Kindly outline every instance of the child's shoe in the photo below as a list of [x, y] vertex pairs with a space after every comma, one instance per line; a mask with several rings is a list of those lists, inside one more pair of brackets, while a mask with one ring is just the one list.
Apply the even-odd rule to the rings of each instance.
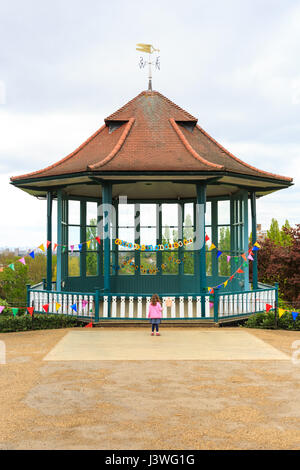
[[153, 333], [152, 331], [151, 336], [154, 336], [154, 332]]
[[158, 332], [157, 331], [156, 336], [160, 336], [160, 333]]

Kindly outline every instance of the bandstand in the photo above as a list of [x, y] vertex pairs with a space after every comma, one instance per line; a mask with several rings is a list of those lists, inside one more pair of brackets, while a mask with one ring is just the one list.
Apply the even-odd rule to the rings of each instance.
[[[259, 284], [257, 278], [257, 252], [251, 250], [256, 241], [256, 199], [291, 185], [293, 179], [257, 169], [234, 156], [211, 137], [197, 123], [197, 119], [158, 92], [149, 90], [141, 93], [118, 110], [106, 118], [103, 126], [71, 154], [49, 167], [24, 175], [10, 178], [12, 184], [34, 196], [47, 199], [47, 277], [44, 283], [28, 288], [28, 305], [42, 312], [42, 305], [49, 304], [49, 311], [74, 315], [93, 322], [130, 321], [145, 321], [147, 305], [152, 293], [158, 293], [163, 299], [163, 315], [166, 320], [175, 322], [192, 321], [218, 322], [246, 316], [265, 309], [265, 303], [276, 303], [277, 287]], [[55, 243], [52, 231], [52, 205], [57, 200], [57, 239]], [[52, 276], [52, 254], [57, 256], [55, 280]], [[253, 263], [251, 283], [249, 276], [249, 263]], [[249, 232], [253, 238], [249, 247]]]

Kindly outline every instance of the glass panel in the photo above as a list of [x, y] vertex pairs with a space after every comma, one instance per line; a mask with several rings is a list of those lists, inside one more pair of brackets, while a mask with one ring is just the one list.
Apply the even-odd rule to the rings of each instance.
[[156, 205], [154, 204], [141, 204], [140, 207], [140, 225], [143, 226], [149, 226], [156, 227]]
[[151, 274], [153, 275], [156, 274], [157, 262], [157, 253], [151, 252], [141, 252], [140, 257], [140, 272], [142, 275]]
[[140, 244], [143, 245], [152, 245], [154, 249], [154, 247], [156, 244], [156, 228], [141, 228], [140, 233]]
[[194, 273], [194, 254], [193, 252], [191, 253], [185, 253], [184, 258], [184, 274], [191, 275], [195, 274]]
[[176, 228], [172, 228], [168, 226], [164, 226], [162, 229], [162, 242], [163, 244], [168, 243], [174, 243], [174, 241], [178, 242], [178, 229]]
[[226, 224], [230, 224], [230, 201], [218, 201], [218, 225]]
[[68, 204], [69, 219], [68, 222], [70, 224], [75, 224], [79, 225], [80, 223], [80, 201], [70, 201], [69, 199]]
[[230, 251], [230, 227], [218, 227], [218, 249], [223, 252], [224, 251]]
[[206, 205], [205, 222], [206, 226], [209, 225], [211, 225], [211, 202], [207, 202]]
[[[119, 239], [124, 241], [130, 243], [134, 244], [134, 228], [119, 228]], [[119, 250], [124, 251], [126, 251], [130, 249], [132, 250], [132, 248], [125, 247], [121, 245], [119, 245]]]
[[80, 274], [80, 261], [79, 252], [75, 252], [71, 253], [69, 251], [68, 258], [68, 273], [69, 277], [79, 276]]
[[122, 226], [127, 226], [134, 227], [134, 204], [120, 204], [118, 207], [118, 215], [119, 219], [118, 223], [119, 227]]
[[124, 252], [119, 252], [118, 257], [118, 266], [117, 273], [121, 275], [133, 275], [135, 271], [134, 262], [134, 253], [132, 256], [128, 253]]
[[227, 262], [227, 256], [228, 255], [224, 254], [220, 256], [218, 260], [218, 269], [219, 275], [224, 276], [230, 276], [231, 273], [230, 268], [230, 262], [231, 261]]
[[161, 271], [163, 275], [174, 275], [178, 274], [179, 270], [179, 265], [180, 261], [178, 258], [178, 253], [174, 252], [162, 252], [162, 260]]
[[206, 252], [206, 275], [207, 275], [211, 276], [212, 274], [212, 253], [210, 252]]
[[91, 202], [87, 202], [86, 205], [86, 225], [97, 225], [97, 203]]
[[162, 225], [164, 226], [168, 225], [170, 227], [174, 226], [177, 227], [178, 225], [178, 205], [176, 204], [162, 204]]
[[93, 252], [87, 252], [86, 257], [86, 275], [89, 276], [95, 276], [98, 274], [97, 265], [97, 253]]
[[185, 203], [184, 206], [184, 226], [187, 227], [193, 226], [194, 222], [194, 213], [193, 209], [194, 205], [193, 203]]
[[212, 242], [211, 227], [206, 227], [206, 234], [209, 238], [208, 242], [207, 240], [206, 243], [206, 250], [208, 250], [211, 245]]
[[75, 227], [69, 226], [68, 229], [68, 237], [69, 243], [68, 241], [69, 247], [74, 244], [76, 250], [77, 248], [78, 250], [78, 245], [80, 242], [80, 227]]
[[87, 227], [86, 230], [86, 239], [87, 241], [91, 240], [91, 242], [88, 247], [86, 244], [86, 249], [89, 250], [96, 250], [98, 244], [96, 240], [93, 239], [97, 236], [97, 228], [95, 227]]

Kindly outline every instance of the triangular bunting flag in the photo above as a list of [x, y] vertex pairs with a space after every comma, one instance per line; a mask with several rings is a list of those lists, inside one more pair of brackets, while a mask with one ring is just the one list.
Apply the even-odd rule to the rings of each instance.
[[240, 256], [246, 261], [247, 261], [246, 255], [244, 253]]
[[279, 318], [285, 313], [285, 309], [279, 308], [278, 310]]
[[13, 263], [11, 263], [8, 267], [12, 269], [14, 272], [15, 270], [15, 268]]
[[245, 261], [243, 264], [244, 267], [247, 267], [248, 265], [247, 261], [246, 263]]
[[47, 250], [51, 244], [51, 241], [48, 241], [48, 239], [46, 244]]
[[248, 256], [249, 261], [250, 260], [253, 261], [254, 259], [251, 255], [250, 253]]
[[205, 237], [205, 241], [209, 241], [210, 239], [206, 233]]
[[55, 243], [53, 249], [53, 251], [55, 251], [58, 245], [59, 244]]
[[0, 314], [1, 314], [5, 307], [6, 306], [0, 306]]
[[93, 326], [92, 322], [88, 323], [85, 327], [86, 328], [92, 328]]
[[222, 252], [223, 251], [218, 250], [217, 254], [217, 258], [219, 258], [221, 256]]
[[209, 294], [213, 294], [214, 293], [214, 289], [212, 287], [211, 290], [210, 289]]
[[76, 313], [77, 311], [77, 306], [78, 305], [75, 304], [71, 305], [71, 309], [75, 311]]
[[31, 251], [29, 254], [29, 256], [33, 257], [31, 258], [34, 259], [35, 257], [34, 251]]
[[26, 265], [25, 258], [23, 257], [17, 261], [21, 262], [23, 265]]
[[46, 304], [42, 306], [42, 307], [47, 314], [49, 308], [49, 304]]
[[269, 304], [266, 304], [266, 312], [268, 313], [270, 310], [271, 308], [272, 310], [273, 306]]
[[224, 287], [226, 287], [228, 283], [228, 281], [227, 279], [224, 283]]
[[230, 261], [231, 257], [229, 254], [227, 257], [227, 263]]
[[71, 245], [70, 247], [71, 249], [72, 254], [73, 253], [74, 247], [74, 245]]
[[60, 303], [56, 302], [56, 312], [60, 309], [61, 305]]
[[256, 246], [253, 246], [252, 251], [257, 251], [260, 249]]
[[96, 238], [95, 236], [95, 240], [98, 242], [99, 246], [101, 243], [100, 237], [98, 236]]
[[260, 248], [261, 247], [259, 243], [257, 241], [256, 243], [255, 241], [254, 246]]
[[83, 245], [82, 244], [78, 244], [78, 248], [80, 252], [81, 250]]
[[237, 273], [244, 273], [244, 272], [240, 267], [237, 271]]
[[42, 244], [37, 248], [39, 249], [44, 252], [45, 252], [44, 244]]
[[238, 263], [239, 261], [238, 257], [236, 255], [234, 258], [235, 263]]
[[85, 308], [85, 307], [88, 303], [88, 301], [86, 300], [82, 300], [82, 307]]
[[210, 251], [216, 248], [216, 246], [212, 243], [209, 249], [209, 251]]
[[17, 315], [19, 308], [12, 308], [12, 312], [14, 317]]
[[34, 311], [34, 307], [27, 307], [27, 310], [31, 316], [33, 315]]
[[233, 279], [234, 275], [233, 274], [230, 278], [230, 281]]
[[293, 320], [295, 321], [299, 313], [297, 312], [292, 312]]
[[66, 246], [62, 246], [62, 253], [64, 253], [66, 249]]
[[90, 240], [86, 242], [87, 246], [88, 250], [89, 249], [91, 242], [91, 240]]

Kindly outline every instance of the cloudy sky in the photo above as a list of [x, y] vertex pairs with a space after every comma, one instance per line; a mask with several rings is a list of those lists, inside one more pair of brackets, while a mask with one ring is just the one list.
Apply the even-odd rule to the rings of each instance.
[[197, 117], [201, 126], [229, 150], [245, 161], [265, 170], [294, 177], [295, 186], [263, 198], [258, 203], [258, 223], [267, 228], [273, 216], [283, 225], [286, 218], [293, 224], [299, 223], [300, 118], [300, 2], [296, 0], [191, 0], [187, 3], [176, 0], [134, 0], [109, 2], [102, 0], [53, 0], [49, 1], [25, 0], [1, 0], [0, 31], [1, 48], [0, 77], [0, 246], [35, 246], [46, 238], [46, 208], [44, 202], [36, 199], [9, 185], [9, 177], [38, 169], [56, 161], [72, 151], [103, 124], [103, 119], [147, 87], [146, 71], [139, 69], [135, 43], [140, 42], [151, 43], [160, 48], [161, 71], [154, 73], [153, 82], [154, 88]]

